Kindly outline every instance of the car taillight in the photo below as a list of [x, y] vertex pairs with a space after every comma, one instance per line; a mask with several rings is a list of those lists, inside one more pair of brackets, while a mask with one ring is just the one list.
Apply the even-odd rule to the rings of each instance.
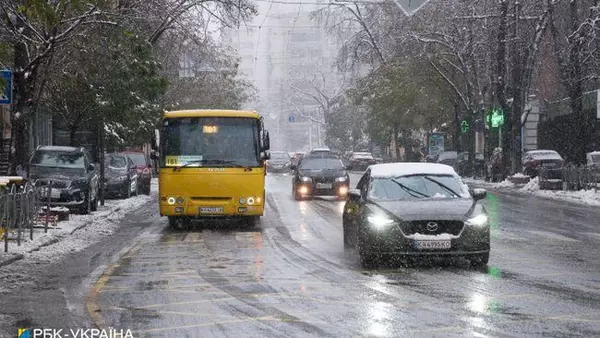
[[148, 168], [144, 168], [142, 172], [144, 174], [149, 174], [150, 172]]

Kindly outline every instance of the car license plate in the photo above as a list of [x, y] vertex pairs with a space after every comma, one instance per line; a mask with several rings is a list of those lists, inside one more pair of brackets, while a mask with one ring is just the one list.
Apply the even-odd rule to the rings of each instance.
[[317, 183], [316, 187], [318, 188], [316, 189], [330, 189], [332, 188], [332, 184], [328, 183]]
[[199, 209], [200, 213], [207, 214], [219, 214], [223, 213], [223, 207], [200, 207]]
[[416, 249], [425, 250], [450, 249], [451, 247], [451, 241], [449, 240], [429, 241], [417, 240], [414, 243]]

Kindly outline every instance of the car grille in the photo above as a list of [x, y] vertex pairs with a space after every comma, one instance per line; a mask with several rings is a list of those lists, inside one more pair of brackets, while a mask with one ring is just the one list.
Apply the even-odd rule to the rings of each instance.
[[[406, 235], [412, 235], [417, 233], [421, 234], [430, 235], [435, 235], [439, 234], [446, 233], [453, 235], [458, 235], [462, 230], [465, 224], [461, 221], [451, 221], [429, 220], [424, 220], [422, 221], [417, 221], [405, 222], [401, 224], [401, 228], [402, 232]], [[436, 223], [437, 227], [432, 224], [432, 223]], [[428, 224], [431, 224], [429, 227]]]
[[38, 181], [38, 185], [41, 186], [49, 186], [51, 182], [53, 188], [61, 189], [65, 189], [69, 187], [71, 182], [69, 181], [55, 180], [41, 179], [39, 180]]

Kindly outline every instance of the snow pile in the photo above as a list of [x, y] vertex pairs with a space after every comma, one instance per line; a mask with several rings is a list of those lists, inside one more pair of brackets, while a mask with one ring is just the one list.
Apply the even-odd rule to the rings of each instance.
[[525, 178], [529, 177], [529, 176], [519, 172], [520, 173], [517, 173], [513, 175], [512, 176], [512, 177], [517, 178]]
[[539, 186], [539, 177], [534, 177], [536, 178], [531, 179], [528, 183], [521, 188], [520, 187], [519, 191], [524, 192], [533, 192], [540, 191]]
[[506, 179], [503, 181], [498, 183], [494, 183], [491, 185], [495, 188], [511, 188], [515, 187], [515, 184], [511, 182], [507, 179]]
[[44, 229], [34, 229], [34, 239], [29, 241], [29, 229], [25, 233], [25, 238], [21, 241], [21, 246], [17, 246], [16, 240], [9, 241], [9, 253], [0, 252], [0, 260], [14, 254], [24, 254], [26, 258], [31, 257], [38, 261], [50, 262], [59, 259], [62, 255], [82, 250], [98, 240], [100, 236], [111, 235], [119, 226], [119, 221], [128, 213], [132, 212], [153, 199], [151, 196], [138, 196], [123, 200], [107, 200], [104, 207], [99, 207], [98, 211], [88, 215], [70, 215], [70, 220], [58, 223], [56, 228], [49, 226], [48, 232], [44, 234]]

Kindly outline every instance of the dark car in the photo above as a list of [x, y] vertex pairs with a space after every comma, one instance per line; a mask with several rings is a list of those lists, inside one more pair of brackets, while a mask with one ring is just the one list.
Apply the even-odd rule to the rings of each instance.
[[269, 160], [267, 162], [267, 171], [275, 173], [276, 172], [282, 173], [283, 172], [289, 172], [291, 164], [291, 158], [287, 152], [279, 151], [273, 151]]
[[130, 158], [122, 154], [111, 153], [105, 155], [104, 178], [104, 184], [105, 194], [109, 196], [114, 196], [130, 198], [133, 195], [137, 195], [139, 188], [138, 184], [139, 180], [139, 175], [136, 166]]
[[437, 163], [448, 165], [454, 167], [456, 163], [458, 157], [458, 153], [455, 151], [445, 151], [441, 153], [440, 153], [436, 160]]
[[138, 181], [139, 183], [139, 191], [146, 195], [150, 195], [151, 189], [152, 165], [148, 157], [142, 152], [128, 151], [122, 153], [127, 155], [133, 162], [136, 166], [139, 177]]
[[548, 169], [551, 174], [549, 178], [562, 178], [562, 171], [558, 170], [564, 166], [564, 160], [555, 150], [533, 150], [526, 152], [523, 156], [523, 162], [522, 160], [524, 174], [533, 177], [537, 176], [541, 168]]
[[488, 262], [490, 247], [490, 228], [488, 215], [483, 205], [476, 202], [486, 197], [485, 189], [476, 189], [471, 193], [452, 167], [443, 164], [423, 163], [391, 163], [371, 166], [361, 178], [356, 188], [350, 191], [343, 213], [343, 236], [345, 245], [357, 247], [361, 262], [366, 266], [374, 265], [385, 255], [414, 256], [449, 256], [459, 255], [468, 257], [476, 265], [484, 265]]
[[98, 170], [86, 148], [47, 146], [42, 146], [37, 148], [29, 162], [29, 177], [37, 185], [41, 187], [41, 197], [45, 202], [50, 193], [50, 206], [63, 206], [83, 214], [87, 214], [97, 209], [99, 185], [99, 175]]
[[377, 163], [371, 153], [367, 152], [353, 152], [348, 161], [348, 169], [353, 170], [365, 170], [369, 166]]
[[319, 195], [324, 196], [337, 196], [340, 198], [345, 198], [347, 194], [349, 185], [349, 177], [341, 160], [334, 158], [318, 158], [306, 157], [300, 162], [299, 166], [291, 166], [294, 171], [294, 176], [292, 180], [292, 191], [293, 195], [296, 200], [301, 200], [302, 198]]

